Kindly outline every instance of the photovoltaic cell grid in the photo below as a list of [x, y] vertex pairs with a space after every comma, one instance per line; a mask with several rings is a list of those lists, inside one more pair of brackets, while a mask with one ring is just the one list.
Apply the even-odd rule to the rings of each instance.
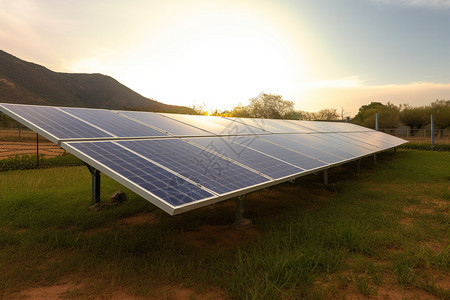
[[203, 138], [189, 139], [194, 143], [200, 145], [209, 150], [219, 154], [250, 167], [255, 170], [269, 176], [274, 179], [278, 179], [296, 174], [302, 173], [305, 170], [268, 155], [254, 150], [250, 148], [222, 137], [217, 137], [215, 138]]
[[177, 121], [163, 115], [155, 113], [148, 112], [126, 111], [118, 111], [117, 113], [124, 116], [137, 121], [157, 128], [174, 136], [211, 136], [215, 134], [197, 128]]
[[178, 139], [162, 139], [158, 140], [126, 141], [116, 142], [119, 144], [178, 173], [183, 176], [213, 191], [218, 194], [224, 194], [256, 185], [269, 181], [269, 179], [210, 152]]
[[6, 110], [3, 110], [5, 113], [49, 139], [56, 143], [62, 139], [85, 138], [98, 138], [113, 137], [112, 135], [69, 115], [62, 111], [54, 107], [25, 105], [1, 104]]
[[174, 174], [148, 161], [148, 160], [126, 149], [114, 142], [73, 142], [66, 145], [97, 163], [101, 167], [105, 167], [111, 170], [111, 173], [115, 173], [140, 188], [156, 196], [170, 204], [176, 206], [211, 197], [214, 195]]
[[[353, 124], [288, 120], [269, 120], [196, 116], [73, 108], [61, 108], [25, 105], [0, 104], [0, 110], [71, 152], [89, 164], [131, 189], [167, 212], [173, 214], [185, 211], [305, 174], [397, 146], [407, 141]], [[95, 141], [100, 138], [107, 141]]]
[[226, 118], [211, 116], [195, 116], [191, 115], [171, 114], [161, 114], [177, 121], [205, 130], [216, 135], [249, 135], [262, 134], [266, 134], [269, 132], [259, 129], [259, 128], [231, 120]]
[[167, 134], [145, 125], [138, 123], [116, 113], [108, 110], [92, 109], [68, 108], [62, 108], [63, 111], [81, 119], [110, 133], [116, 137], [138, 137], [161, 136], [167, 136]]

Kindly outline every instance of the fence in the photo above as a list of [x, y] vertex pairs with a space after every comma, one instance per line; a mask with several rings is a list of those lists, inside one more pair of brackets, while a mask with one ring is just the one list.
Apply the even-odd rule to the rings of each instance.
[[[401, 127], [399, 128], [380, 128], [379, 131], [393, 135], [404, 139], [412, 142], [416, 142], [431, 143], [431, 137], [432, 133], [431, 129], [413, 129], [405, 127]], [[441, 143], [445, 144], [450, 143], [450, 130], [446, 129], [434, 129], [434, 143]]]
[[58, 146], [38, 135], [34, 132], [26, 128], [19, 127], [17, 128], [0, 128], [0, 159], [2, 159], [17, 155], [37, 155], [35, 154], [43, 155], [47, 157], [52, 157], [62, 155], [65, 151]]

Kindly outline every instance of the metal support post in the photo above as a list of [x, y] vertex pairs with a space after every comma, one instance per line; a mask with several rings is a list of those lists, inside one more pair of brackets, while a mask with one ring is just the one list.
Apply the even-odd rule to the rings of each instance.
[[100, 203], [100, 171], [91, 166], [87, 164], [86, 165], [91, 173], [92, 177], [92, 202], [93, 204], [98, 203]]
[[431, 116], [431, 145], [434, 146], [434, 118], [432, 113]]
[[375, 130], [378, 131], [379, 129], [379, 124], [378, 113], [376, 113], [375, 118]]
[[37, 158], [36, 163], [36, 168], [39, 168], [40, 164], [39, 163], [39, 136], [36, 132], [36, 160]]
[[323, 171], [324, 185], [328, 185], [328, 169], [326, 169]]
[[245, 195], [240, 195], [242, 196], [237, 197], [236, 202], [236, 210], [234, 226], [237, 228], [244, 228], [252, 223], [252, 221], [248, 219], [244, 218], [244, 199]]
[[245, 195], [240, 195], [242, 196], [238, 196], [236, 200], [236, 208], [235, 221], [236, 223], [240, 222], [243, 218], [244, 208], [244, 203], [243, 205]]
[[373, 159], [375, 163], [377, 159], [377, 154], [376, 153], [373, 155]]

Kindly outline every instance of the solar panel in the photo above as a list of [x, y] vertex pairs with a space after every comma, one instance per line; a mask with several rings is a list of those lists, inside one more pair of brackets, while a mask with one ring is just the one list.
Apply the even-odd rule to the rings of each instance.
[[199, 128], [217, 135], [244, 135], [261, 134], [265, 134], [268, 132], [255, 127], [251, 126], [238, 122], [233, 121], [226, 118], [210, 116], [187, 115], [173, 114], [164, 114], [163, 115], [175, 120], [179, 121], [192, 126]]
[[366, 153], [371, 153], [383, 150], [375, 145], [370, 144], [370, 143], [365, 140], [361, 140], [361, 139], [358, 135], [361, 133], [350, 132], [346, 132], [344, 133], [328, 133], [324, 135], [328, 136], [333, 137], [336, 142], [336, 140], [338, 141], [360, 146], [362, 148], [366, 149]]
[[[282, 145], [280, 140], [280, 145], [285, 146], [293, 143], [300, 144], [306, 147], [312, 148], [309, 155], [315, 157], [314, 152], [327, 153], [341, 158], [342, 159], [348, 159], [359, 155], [360, 154], [357, 149], [355, 149], [349, 146], [338, 145], [330, 143], [327, 139], [322, 136], [322, 134], [312, 134], [304, 135], [294, 134], [292, 135], [286, 135], [285, 134]], [[271, 136], [266, 139], [270, 140]]]
[[[307, 144], [303, 139], [306, 135], [301, 135], [300, 137], [293, 135], [270, 135], [264, 137], [258, 145], [253, 146], [264, 152], [269, 151], [273, 151], [275, 157], [282, 157], [279, 155], [286, 155], [297, 161], [299, 158], [299, 154], [306, 158], [306, 163], [313, 168], [335, 163], [342, 162], [345, 158], [332, 153], [325, 149], [321, 150]], [[295, 164], [301, 167], [304, 165], [300, 162], [296, 162]], [[286, 160], [286, 157], [281, 159]]]
[[286, 120], [286, 122], [299, 126], [303, 128], [308, 128], [316, 132], [364, 132], [373, 131], [373, 130], [353, 124], [349, 123], [326, 122], [316, 121], [310, 121], [290, 120]]
[[116, 137], [138, 137], [161, 136], [166, 136], [167, 134], [163, 132], [142, 124], [120, 115], [112, 111], [99, 109], [91, 109], [69, 108], [60, 108], [65, 112], [99, 128], [107, 132]]
[[[316, 157], [310, 156], [301, 152], [301, 149], [291, 149], [269, 141], [272, 137], [273, 138], [277, 137], [277, 135], [268, 135], [263, 138], [257, 137], [252, 140], [251, 144], [248, 145], [249, 148], [256, 150], [284, 161], [299, 167], [305, 170], [311, 170], [323, 167], [328, 165], [328, 163]], [[235, 142], [241, 143], [241, 141], [235, 139]]]
[[266, 132], [275, 133], [308, 133], [315, 132], [315, 130], [309, 128], [303, 127], [297, 125], [292, 123], [286, 122], [286, 120], [265, 119], [253, 118], [227, 118], [235, 121], [245, 124], [249, 126], [255, 127]]
[[252, 149], [241, 144], [236, 143], [222, 137], [216, 137], [214, 138], [200, 138], [190, 139], [191, 142], [200, 145], [209, 150], [224, 156], [238, 162], [275, 179], [279, 179], [301, 173], [305, 170], [278, 159]]
[[128, 149], [162, 165], [211, 190], [218, 194], [223, 194], [250, 187], [269, 181], [268, 178], [254, 172], [201, 148], [195, 146], [179, 139], [161, 139], [157, 140], [125, 141], [116, 142], [120, 145]]
[[170, 214], [176, 214], [220, 201], [316, 171], [321, 170], [403, 144], [404, 140], [353, 124], [288, 120], [271, 120], [164, 114], [145, 112], [114, 111], [94, 109], [53, 107], [7, 104], [0, 104], [0, 110], [72, 153], [97, 170], [111, 177]]
[[73, 153], [118, 181], [144, 197], [151, 200], [156, 205], [168, 212], [172, 214], [175, 207], [196, 201], [205, 200], [215, 196], [214, 194], [202, 188], [182, 177], [152, 162], [114, 142], [96, 141], [98, 142], [71, 142], [63, 143], [63, 148]]
[[113, 137], [112, 135], [106, 132], [72, 116], [57, 108], [44, 106], [21, 105], [13, 104], [1, 104], [0, 106], [3, 107], [3, 111], [11, 117], [55, 143], [62, 139], [87, 138], [98, 138]]
[[[325, 145], [331, 145], [327, 147], [330, 152], [336, 153], [336, 148], [339, 151], [344, 151], [350, 154], [350, 157], [346, 157], [349, 158], [363, 156], [371, 153], [379, 151], [381, 149], [370, 150], [367, 148], [371, 146], [360, 145], [357, 141], [342, 137], [340, 138], [336, 138], [336, 133], [324, 133], [322, 134], [315, 134], [311, 136], [321, 140], [319, 145], [317, 142], [318, 147], [325, 147]], [[349, 133], [345, 133], [348, 135]]]
[[368, 135], [371, 141], [376, 141], [381, 144], [386, 148], [383, 149], [388, 149], [402, 144], [405, 143], [405, 140], [398, 138], [388, 134], [383, 134], [385, 133], [374, 131], [373, 131], [365, 133], [367, 137]]
[[149, 112], [125, 111], [118, 111], [119, 115], [122, 115], [129, 118], [143, 123], [159, 129], [168, 133], [175, 136], [211, 136], [214, 134], [197, 128], [175, 120], [163, 115], [155, 113]]

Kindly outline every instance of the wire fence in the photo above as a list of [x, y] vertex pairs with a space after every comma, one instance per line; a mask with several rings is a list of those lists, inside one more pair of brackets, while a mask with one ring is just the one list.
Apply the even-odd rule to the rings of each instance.
[[53, 157], [61, 155], [65, 153], [63, 149], [53, 143], [38, 135], [34, 132], [26, 128], [18, 127], [20, 128], [0, 128], [0, 159], [4, 159], [13, 156], [20, 155], [34, 155], [38, 154], [47, 157]]
[[[411, 142], [431, 143], [431, 139], [432, 133], [431, 129], [413, 129], [405, 127], [398, 128], [381, 128], [378, 130], [392, 135], [402, 138]], [[450, 143], [450, 130], [446, 129], [434, 129], [434, 143], [446, 144]]]

